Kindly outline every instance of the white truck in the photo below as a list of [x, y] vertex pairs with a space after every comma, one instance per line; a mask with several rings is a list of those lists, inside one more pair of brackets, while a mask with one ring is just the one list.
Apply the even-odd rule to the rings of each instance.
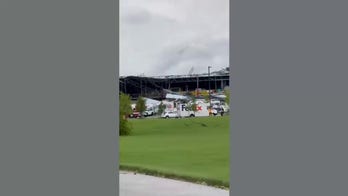
[[166, 107], [164, 112], [174, 112], [178, 109], [175, 107], [175, 103], [174, 101], [170, 101], [164, 100], [162, 102]]
[[214, 109], [209, 110], [209, 103], [206, 102], [201, 100], [198, 100], [194, 103], [196, 103], [196, 111], [189, 110], [192, 104], [192, 102], [186, 103], [181, 103], [177, 104], [177, 112], [179, 117], [193, 117], [198, 116], [200, 117], [205, 116], [209, 116], [209, 112], [211, 112], [212, 115], [217, 115], [217, 111]]

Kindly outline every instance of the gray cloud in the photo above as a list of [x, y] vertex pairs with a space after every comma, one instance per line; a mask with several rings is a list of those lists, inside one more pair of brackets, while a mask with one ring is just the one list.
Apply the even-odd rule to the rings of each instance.
[[[228, 66], [228, 58], [229, 49], [228, 51], [229, 45], [228, 39], [221, 39], [213, 40], [207, 39], [203, 40], [198, 40], [189, 44], [185, 43], [182, 43], [165, 48], [158, 58], [151, 71], [153, 73], [169, 75], [173, 73], [187, 74], [191, 67], [194, 67], [194, 73], [202, 73], [206, 72], [207, 66], [213, 66], [214, 70], [218, 70], [227, 66]], [[160, 70], [162, 71], [155, 71]]]
[[143, 24], [149, 22], [151, 19], [151, 14], [147, 10], [143, 9], [140, 7], [130, 7], [124, 12], [122, 12], [121, 17], [121, 21], [127, 24], [131, 24], [136, 25]]
[[229, 31], [228, 16], [228, 0], [220, 0], [218, 1], [210, 0], [121, 0], [120, 5], [121, 16], [120, 27], [120, 75], [136, 75], [144, 73], [146, 75], [162, 75], [187, 74], [191, 67], [194, 66], [194, 73], [201, 73], [206, 72], [207, 66], [212, 66], [217, 70], [228, 66]]

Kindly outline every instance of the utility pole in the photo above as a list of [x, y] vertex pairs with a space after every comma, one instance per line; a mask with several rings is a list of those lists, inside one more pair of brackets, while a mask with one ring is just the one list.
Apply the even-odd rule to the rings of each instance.
[[196, 97], [198, 97], [198, 93], [199, 83], [199, 76], [197, 76], [197, 82], [196, 93]]
[[143, 96], [142, 81], [141, 77], [140, 80], [140, 92], [141, 90], [140, 96]]
[[212, 107], [211, 104], [211, 95], [210, 80], [210, 70], [211, 66], [208, 66], [208, 78], [209, 92], [209, 98], [210, 112], [212, 108], [210, 107]]
[[124, 78], [124, 89], [126, 95], [127, 93], [127, 78]]
[[216, 76], [214, 76], [215, 89], [216, 92], [217, 89], [217, 85]]

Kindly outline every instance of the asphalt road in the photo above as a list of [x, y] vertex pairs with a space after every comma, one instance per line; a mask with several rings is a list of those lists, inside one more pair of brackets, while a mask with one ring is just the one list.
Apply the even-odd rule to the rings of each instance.
[[229, 196], [229, 191], [208, 186], [201, 185], [192, 183], [169, 179], [157, 177], [149, 176], [141, 174], [136, 174], [129, 172], [120, 171], [120, 186], [120, 196]]

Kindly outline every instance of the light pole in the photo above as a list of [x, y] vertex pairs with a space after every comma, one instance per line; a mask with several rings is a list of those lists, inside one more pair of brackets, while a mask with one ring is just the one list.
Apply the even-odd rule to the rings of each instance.
[[211, 95], [210, 80], [210, 70], [211, 66], [208, 66], [208, 78], [209, 92], [209, 100], [210, 112], [212, 110], [211, 105]]
[[197, 76], [197, 82], [196, 93], [196, 97], [198, 97], [198, 93], [199, 83], [199, 76]]

